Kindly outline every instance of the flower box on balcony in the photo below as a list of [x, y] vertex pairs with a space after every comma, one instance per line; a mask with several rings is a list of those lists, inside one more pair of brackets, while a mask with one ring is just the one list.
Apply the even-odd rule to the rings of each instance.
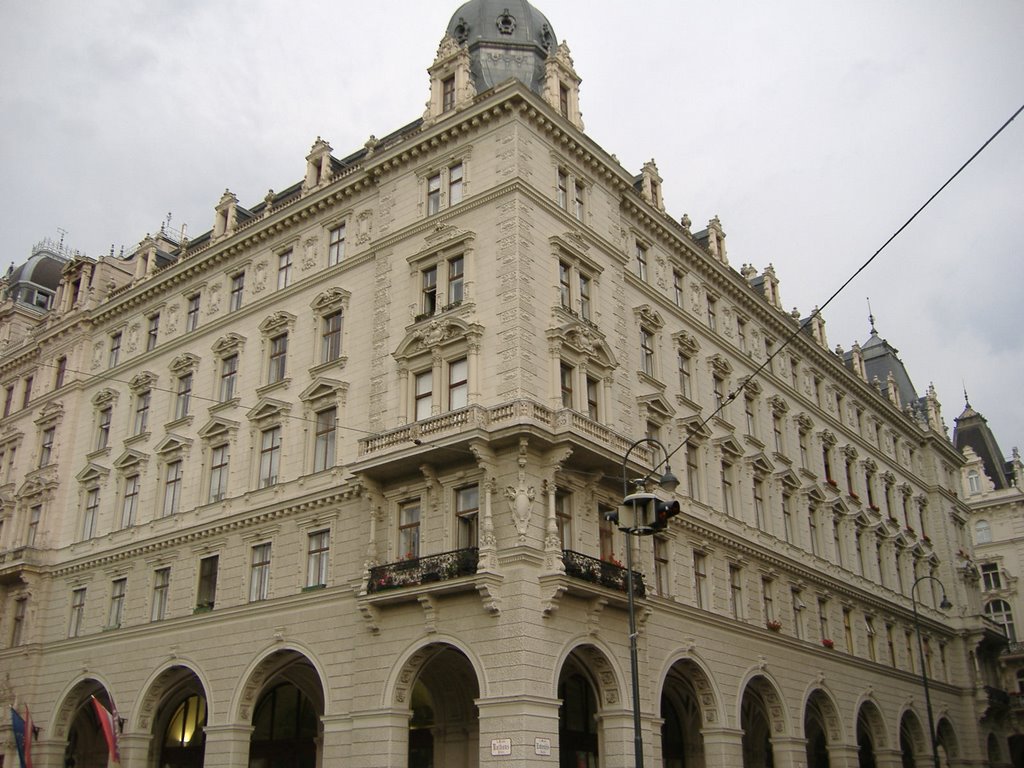
[[834, 641], [829, 638], [823, 638], [821, 642], [823, 646], [830, 649], [834, 649]]
[[777, 620], [770, 620], [766, 622], [766, 628], [774, 632], [779, 632], [782, 627], [781, 621]]

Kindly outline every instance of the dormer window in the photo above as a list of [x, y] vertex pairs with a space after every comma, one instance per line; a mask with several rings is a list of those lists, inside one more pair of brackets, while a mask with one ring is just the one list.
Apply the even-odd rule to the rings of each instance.
[[454, 109], [455, 105], [455, 97], [456, 93], [455, 84], [455, 78], [453, 74], [452, 76], [445, 78], [442, 82], [442, 111], [448, 111]]
[[559, 110], [561, 115], [567, 119], [569, 116], [569, 104], [570, 94], [569, 90], [564, 83], [559, 83]]

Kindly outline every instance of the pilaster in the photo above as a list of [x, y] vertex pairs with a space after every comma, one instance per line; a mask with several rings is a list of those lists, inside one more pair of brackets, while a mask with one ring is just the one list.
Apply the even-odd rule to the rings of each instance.
[[248, 768], [250, 740], [252, 731], [251, 725], [230, 724], [222, 725], [209, 725], [205, 727], [206, 742], [204, 764], [224, 768]]

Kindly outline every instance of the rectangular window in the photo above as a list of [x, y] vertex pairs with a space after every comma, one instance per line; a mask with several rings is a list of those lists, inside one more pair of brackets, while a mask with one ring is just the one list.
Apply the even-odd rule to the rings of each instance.
[[648, 249], [639, 243], [635, 244], [635, 268], [637, 277], [645, 282], [648, 280]]
[[733, 618], [738, 619], [743, 619], [742, 575], [742, 570], [739, 566], [733, 565], [729, 565], [730, 591], [730, 607]]
[[717, 331], [717, 302], [715, 298], [708, 296], [707, 301], [707, 320], [708, 328], [713, 331]]
[[70, 619], [69, 620], [68, 637], [71, 638], [79, 637], [84, 628], [84, 613], [86, 594], [86, 588], [83, 587], [72, 590]]
[[178, 377], [177, 390], [175, 404], [175, 419], [181, 419], [189, 415], [193, 378], [191, 372]]
[[983, 589], [986, 591], [997, 590], [1002, 588], [998, 563], [982, 563], [980, 569], [983, 580]]
[[314, 459], [314, 472], [319, 472], [335, 466], [336, 428], [336, 408], [332, 407], [316, 412]]
[[339, 264], [344, 258], [345, 251], [346, 225], [343, 223], [329, 230], [328, 262], [328, 266], [333, 266]]
[[463, 165], [460, 163], [449, 167], [448, 200], [448, 205], [452, 206], [462, 202], [464, 192], [463, 183], [464, 172]]
[[679, 378], [680, 394], [687, 399], [692, 399], [691, 357], [682, 352], [677, 353], [677, 363]]
[[10, 415], [13, 409], [14, 393], [14, 385], [10, 385], [5, 388], [4, 410], [3, 414], [5, 417]]
[[799, 639], [803, 639], [803, 625], [801, 619], [801, 615], [804, 605], [801, 599], [799, 591], [795, 589], [791, 591], [791, 601], [794, 632], [795, 636]]
[[209, 499], [210, 503], [221, 501], [226, 495], [228, 486], [229, 466], [229, 447], [226, 443], [211, 448], [211, 465]]
[[442, 80], [442, 111], [445, 112], [454, 109], [456, 93], [455, 88], [455, 77], [451, 76]]
[[82, 539], [85, 540], [92, 538], [95, 534], [100, 500], [98, 487], [87, 490], [82, 525]]
[[427, 206], [427, 216], [438, 213], [440, 209], [440, 201], [441, 179], [440, 172], [431, 176], [427, 180], [427, 196], [426, 200]]
[[205, 609], [213, 609], [216, 600], [219, 560], [219, 556], [214, 555], [200, 560], [196, 608]]
[[55, 427], [48, 427], [43, 431], [41, 441], [38, 467], [45, 467], [51, 463], [55, 433]]
[[278, 255], [278, 289], [285, 289], [291, 284], [293, 263], [292, 254], [292, 250], [288, 249]]
[[124, 485], [124, 494], [121, 521], [121, 528], [127, 528], [135, 524], [138, 507], [140, 487], [140, 480], [139, 475], [130, 475], [125, 478]]
[[456, 490], [457, 540], [457, 549], [463, 549], [478, 546], [479, 486], [473, 485]]
[[724, 382], [722, 378], [717, 375], [713, 375], [713, 395], [716, 412], [720, 412], [724, 407], [725, 398], [724, 389]]
[[59, 389], [64, 385], [66, 376], [67, 366], [67, 356], [62, 356], [58, 358], [57, 363], [54, 388]]
[[193, 331], [198, 327], [201, 301], [201, 294], [197, 293], [187, 297], [187, 304], [185, 330], [189, 332]]
[[601, 561], [610, 562], [614, 557], [615, 548], [614, 543], [615, 530], [613, 522], [610, 517], [616, 514], [616, 509], [599, 503], [598, 508], [599, 536], [599, 553]]
[[268, 383], [270, 384], [279, 382], [285, 379], [287, 366], [288, 334], [280, 334], [270, 340], [270, 350], [268, 360]]
[[774, 599], [774, 585], [772, 580], [768, 578], [762, 578], [762, 602], [764, 619], [766, 624], [775, 620]]
[[159, 330], [160, 316], [158, 312], [148, 318], [148, 322], [146, 346], [146, 351], [152, 351], [157, 345]]
[[693, 553], [694, 599], [697, 608], [710, 608], [709, 600], [707, 590], [706, 556], [702, 553], [695, 550]]
[[591, 278], [585, 275], [579, 274], [579, 309], [581, 318], [587, 321], [591, 321]]
[[745, 320], [737, 318], [737, 344], [740, 351], [744, 353], [748, 353], [747, 336], [747, 324]]
[[465, 279], [464, 270], [464, 257], [460, 256], [448, 260], [448, 308], [460, 305], [464, 298], [464, 283]]
[[559, 169], [557, 175], [557, 198], [558, 206], [564, 210], [568, 210], [568, 176], [563, 170]]
[[809, 435], [806, 431], [800, 430], [798, 439], [801, 467], [808, 469], [809, 446], [808, 448]]
[[413, 502], [402, 505], [399, 511], [399, 539], [398, 544], [400, 557], [404, 559], [415, 559], [419, 557], [420, 532], [420, 509], [419, 502]]
[[753, 398], [746, 397], [744, 400], [744, 410], [746, 430], [746, 435], [757, 437], [755, 405]]
[[843, 620], [845, 648], [847, 652], [851, 654], [855, 653], [854, 638], [852, 626], [852, 611], [848, 608], [843, 608], [842, 614]]
[[886, 639], [887, 649], [891, 666], [896, 669], [897, 663], [895, 649], [895, 645], [893, 637], [893, 626], [890, 624], [886, 624]]
[[673, 299], [676, 306], [681, 308], [684, 304], [684, 291], [683, 274], [678, 270], [673, 270]]
[[271, 543], [263, 543], [252, 548], [250, 580], [249, 601], [254, 602], [267, 599], [269, 591]]
[[573, 381], [575, 374], [575, 369], [570, 365], [563, 363], [560, 366], [560, 384], [562, 408], [573, 408]]
[[183, 472], [183, 460], [170, 461], [166, 466], [163, 511], [163, 517], [175, 514], [179, 511], [181, 496]]
[[308, 534], [306, 587], [326, 586], [328, 574], [330, 547], [330, 530], [321, 530]]
[[584, 190], [582, 184], [575, 182], [574, 185], [574, 212], [577, 219], [582, 222], [584, 219]]
[[151, 612], [150, 621], [159, 621], [165, 619], [167, 615], [168, 597], [169, 593], [170, 567], [165, 567], [154, 570]]
[[775, 451], [780, 454], [784, 454], [784, 425], [782, 417], [778, 414], [773, 414], [772, 418], [773, 426], [773, 435]]
[[432, 414], [433, 404], [432, 381], [432, 371], [425, 371], [415, 375], [415, 418], [417, 421], [429, 418]]
[[37, 543], [39, 527], [41, 521], [42, 505], [34, 505], [30, 510], [29, 523], [26, 540], [26, 547], [34, 547]]
[[765, 530], [764, 482], [763, 479], [759, 477], [754, 477], [752, 483], [755, 524], [758, 529]]
[[321, 361], [325, 363], [337, 360], [341, 357], [343, 321], [343, 312], [339, 310], [322, 317], [321, 346]]
[[734, 473], [734, 469], [733, 464], [723, 461], [721, 467], [722, 503], [724, 515], [733, 516], [735, 515], [734, 483], [733, 479]]
[[559, 112], [563, 117], [568, 118], [569, 116], [569, 89], [563, 84], [559, 82]]
[[655, 373], [654, 334], [646, 328], [640, 328], [640, 337], [641, 369], [644, 374], [653, 377]]
[[427, 316], [435, 314], [437, 307], [437, 266], [432, 266], [422, 271], [421, 278], [422, 315]]
[[263, 488], [275, 485], [278, 481], [282, 438], [281, 427], [278, 426], [262, 431], [261, 443], [260, 462], [259, 487]]
[[871, 661], [877, 662], [876, 635], [872, 617], [865, 617], [865, 627], [867, 642], [868, 656]]
[[237, 382], [239, 360], [237, 353], [222, 359], [221, 364], [220, 375], [219, 398], [220, 402], [225, 402], [234, 398]]
[[11, 641], [10, 645], [13, 647], [21, 645], [23, 641], [27, 609], [27, 598], [20, 598], [15, 601], [14, 612], [12, 624]]
[[126, 578], [120, 578], [112, 581], [111, 590], [111, 599], [107, 625], [108, 628], [117, 628], [121, 626], [123, 622], [127, 580]]
[[700, 474], [700, 467], [699, 456], [697, 446], [687, 443], [686, 450], [687, 488], [691, 499], [697, 501], [701, 501]]
[[588, 415], [592, 420], [599, 421], [599, 382], [591, 376], [586, 377], [587, 399], [587, 411]]
[[556, 493], [555, 506], [556, 529], [559, 537], [561, 550], [571, 550], [573, 546], [572, 505], [572, 499], [571, 494], [560, 492]]
[[559, 278], [560, 300], [560, 305], [564, 308], [572, 310], [571, 289], [571, 268], [566, 262], [559, 262]]
[[793, 496], [791, 491], [784, 489], [782, 493], [783, 529], [784, 538], [787, 543], [792, 543], [793, 539]]
[[109, 339], [109, 346], [108, 367], [115, 367], [119, 361], [122, 339], [122, 332], [118, 332], [111, 335]]
[[139, 435], [145, 433], [148, 428], [148, 419], [151, 397], [151, 392], [147, 390], [142, 392], [137, 393], [136, 397], [134, 418], [133, 423], [133, 435]]
[[669, 546], [668, 541], [660, 536], [653, 537], [653, 548], [655, 572], [655, 586], [656, 592], [659, 596], [666, 597], [670, 596], [669, 559]]
[[27, 408], [29, 405], [31, 400], [34, 378], [33, 376], [29, 376], [24, 379], [23, 400], [22, 408]]
[[449, 377], [448, 398], [449, 410], [454, 410], [466, 407], [468, 403], [468, 361], [466, 357], [450, 362], [448, 366]]
[[828, 599], [823, 598], [818, 600], [818, 616], [820, 637], [823, 639], [831, 639], [829, 628], [828, 607]]
[[229, 312], [237, 311], [242, 307], [244, 295], [245, 273], [241, 272], [232, 276], [230, 282], [229, 305]]

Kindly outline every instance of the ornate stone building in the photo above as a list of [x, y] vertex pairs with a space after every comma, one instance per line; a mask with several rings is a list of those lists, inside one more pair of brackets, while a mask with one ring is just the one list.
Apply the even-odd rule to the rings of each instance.
[[[1007, 729], [997, 718], [999, 632], [983, 615], [959, 483], [964, 460], [946, 436], [934, 391], [920, 399], [898, 375], [876, 373], [890, 346], [830, 350], [822, 318], [784, 312], [775, 270], [731, 266], [719, 218], [700, 231], [666, 213], [654, 160], [634, 175], [584, 133], [576, 65], [546, 18], [523, 0], [472, 0], [455, 11], [429, 70], [429, 99], [423, 117], [341, 158], [318, 137], [297, 183], [247, 208], [228, 190], [214, 206], [212, 229], [190, 241], [163, 230], [123, 257], [62, 256], [52, 300], [29, 303], [9, 288], [0, 311], [4, 408], [0, 428], [0, 667], [9, 700], [29, 706], [39, 729], [33, 751], [37, 768], [107, 764], [89, 697], [117, 707], [123, 766], [624, 766], [633, 764], [633, 718], [624, 567], [626, 539], [607, 518], [622, 503], [624, 480], [662, 469], [661, 441], [680, 477], [681, 513], [658, 535], [635, 540], [640, 721], [647, 764], [673, 767], [923, 766], [932, 754], [919, 663], [928, 669], [937, 740], [949, 766], [1008, 765]], [[16, 761], [9, 731], [4, 731], [7, 764]], [[919, 610], [922, 642], [917, 644], [912, 596]]]

